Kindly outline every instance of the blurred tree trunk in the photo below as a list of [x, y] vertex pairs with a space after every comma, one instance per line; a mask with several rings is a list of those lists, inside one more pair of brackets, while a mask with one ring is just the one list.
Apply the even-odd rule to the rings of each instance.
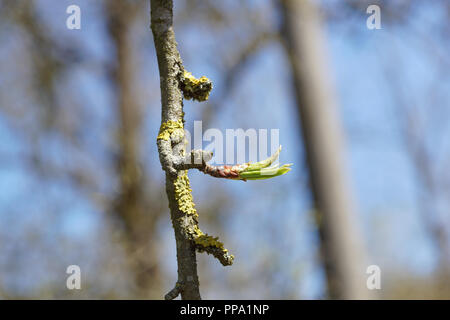
[[343, 135], [338, 118], [337, 101], [330, 78], [319, 15], [316, 8], [310, 1], [288, 0], [280, 0], [284, 21], [283, 36], [292, 67], [292, 75], [303, 135], [316, 210], [316, 217], [321, 243], [321, 254], [326, 272], [329, 298], [336, 299], [368, 299], [368, 291], [366, 287], [364, 256], [362, 248], [362, 240], [357, 229], [354, 205], [345, 170]]
[[130, 268], [134, 278], [135, 297], [144, 299], [160, 297], [159, 286], [160, 277], [157, 262], [155, 245], [151, 238], [155, 233], [155, 226], [158, 216], [155, 211], [150, 212], [150, 206], [146, 206], [144, 178], [139, 159], [141, 142], [140, 135], [142, 124], [142, 116], [136, 92], [133, 91], [134, 76], [132, 43], [129, 32], [139, 10], [139, 4], [122, 1], [107, 1], [108, 24], [109, 32], [115, 46], [117, 56], [112, 67], [112, 82], [116, 86], [119, 127], [118, 132], [119, 154], [117, 158], [117, 172], [119, 180], [119, 193], [114, 205], [114, 212], [123, 229], [122, 239]]

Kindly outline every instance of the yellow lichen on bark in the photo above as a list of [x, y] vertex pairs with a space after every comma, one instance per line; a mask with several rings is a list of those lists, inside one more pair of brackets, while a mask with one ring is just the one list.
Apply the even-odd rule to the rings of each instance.
[[196, 231], [196, 236], [194, 240], [195, 243], [203, 247], [216, 247], [223, 250], [224, 252], [228, 252], [228, 250], [224, 248], [224, 246], [222, 242], [218, 241], [218, 237], [214, 237], [207, 234], [204, 234], [201, 230], [197, 228]]
[[207, 77], [203, 76], [198, 79], [193, 76], [190, 72], [184, 71], [182, 85], [182, 89], [185, 99], [190, 100], [204, 101], [208, 100], [210, 93], [212, 89], [212, 83]]
[[[193, 229], [184, 230], [194, 242], [198, 251], [210, 253], [219, 256], [221, 261], [222, 262], [227, 265], [231, 264], [234, 258], [234, 255], [228, 255], [228, 250], [224, 247], [223, 243], [218, 240], [218, 237], [214, 237], [204, 233], [199, 228], [196, 224]], [[193, 216], [198, 220], [198, 214], [195, 208], [195, 205], [193, 200], [192, 191], [187, 173], [185, 170], [183, 173], [179, 174], [174, 183], [175, 191], [175, 196], [179, 208], [184, 214]]]
[[177, 201], [179, 209], [184, 213], [190, 215], [198, 216], [193, 199], [192, 194], [192, 190], [190, 187], [189, 179], [186, 170], [181, 175], [180, 173], [174, 183], [175, 191], [175, 197]]
[[170, 138], [171, 134], [177, 130], [181, 129], [182, 130], [184, 129], [183, 122], [184, 121], [180, 120], [174, 121], [170, 120], [168, 121], [163, 123], [160, 128], [159, 133], [157, 137], [157, 140], [161, 140], [160, 139], [168, 141]]
[[194, 241], [197, 246], [197, 250], [200, 252], [205, 252], [214, 255], [224, 266], [231, 265], [234, 259], [234, 255], [229, 255], [228, 250], [224, 247], [223, 243], [218, 240], [218, 237], [214, 237], [203, 233], [197, 226], [195, 233]]

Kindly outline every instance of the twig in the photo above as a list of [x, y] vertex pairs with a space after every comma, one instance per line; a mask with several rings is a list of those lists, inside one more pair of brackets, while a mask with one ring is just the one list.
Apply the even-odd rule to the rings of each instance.
[[165, 295], [165, 300], [173, 300], [182, 292], [183, 288], [183, 283], [178, 281], [177, 281], [174, 288]]

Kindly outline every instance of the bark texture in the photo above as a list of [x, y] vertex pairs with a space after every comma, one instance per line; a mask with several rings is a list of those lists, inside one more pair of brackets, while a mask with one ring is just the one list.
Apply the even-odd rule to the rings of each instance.
[[[176, 241], [178, 270], [178, 280], [176, 286], [165, 298], [171, 298], [181, 292], [181, 299], [195, 300], [200, 299], [199, 282], [197, 272], [196, 252], [195, 243], [187, 237], [186, 232], [187, 228], [193, 230], [198, 223], [195, 215], [190, 215], [180, 209], [177, 199], [175, 185], [176, 181], [188, 173], [183, 170], [177, 171], [173, 165], [176, 160], [184, 157], [185, 148], [183, 134], [176, 135], [171, 132], [169, 139], [158, 139], [158, 149], [162, 166], [166, 173], [166, 189]], [[160, 77], [162, 112], [161, 128], [168, 123], [183, 123], [183, 97], [180, 80], [184, 72], [173, 29], [173, 0], [151, 0], [151, 28], [153, 33], [158, 62]]]

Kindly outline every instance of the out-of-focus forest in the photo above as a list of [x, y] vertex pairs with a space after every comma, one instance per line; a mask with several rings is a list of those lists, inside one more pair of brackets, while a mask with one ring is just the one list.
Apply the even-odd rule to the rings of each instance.
[[[211, 299], [315, 299], [349, 297], [398, 298], [407, 299], [450, 298], [450, 71], [450, 1], [271, 0], [246, 1], [174, 0], [174, 29], [184, 66], [196, 76], [207, 75], [215, 85], [208, 102], [201, 104], [185, 101], [186, 128], [193, 133], [194, 121], [202, 121], [203, 130], [247, 128], [280, 129], [281, 162], [295, 164], [290, 174], [265, 181], [246, 182], [212, 179], [195, 170], [189, 173], [202, 229], [219, 237], [236, 257], [233, 265], [225, 268], [205, 254], [198, 254], [201, 297]], [[0, 299], [162, 299], [177, 279], [175, 243], [156, 143], [161, 117], [159, 74], [150, 24], [150, 1], [113, 0], [0, 0]], [[365, 293], [366, 266], [379, 265], [381, 272], [381, 289]], [[68, 30], [66, 8], [74, 3], [81, 8], [81, 30]], [[79, 265], [82, 275], [81, 290], [67, 290], [68, 265]], [[381, 29], [368, 30], [366, 8], [373, 3], [381, 8]]]

